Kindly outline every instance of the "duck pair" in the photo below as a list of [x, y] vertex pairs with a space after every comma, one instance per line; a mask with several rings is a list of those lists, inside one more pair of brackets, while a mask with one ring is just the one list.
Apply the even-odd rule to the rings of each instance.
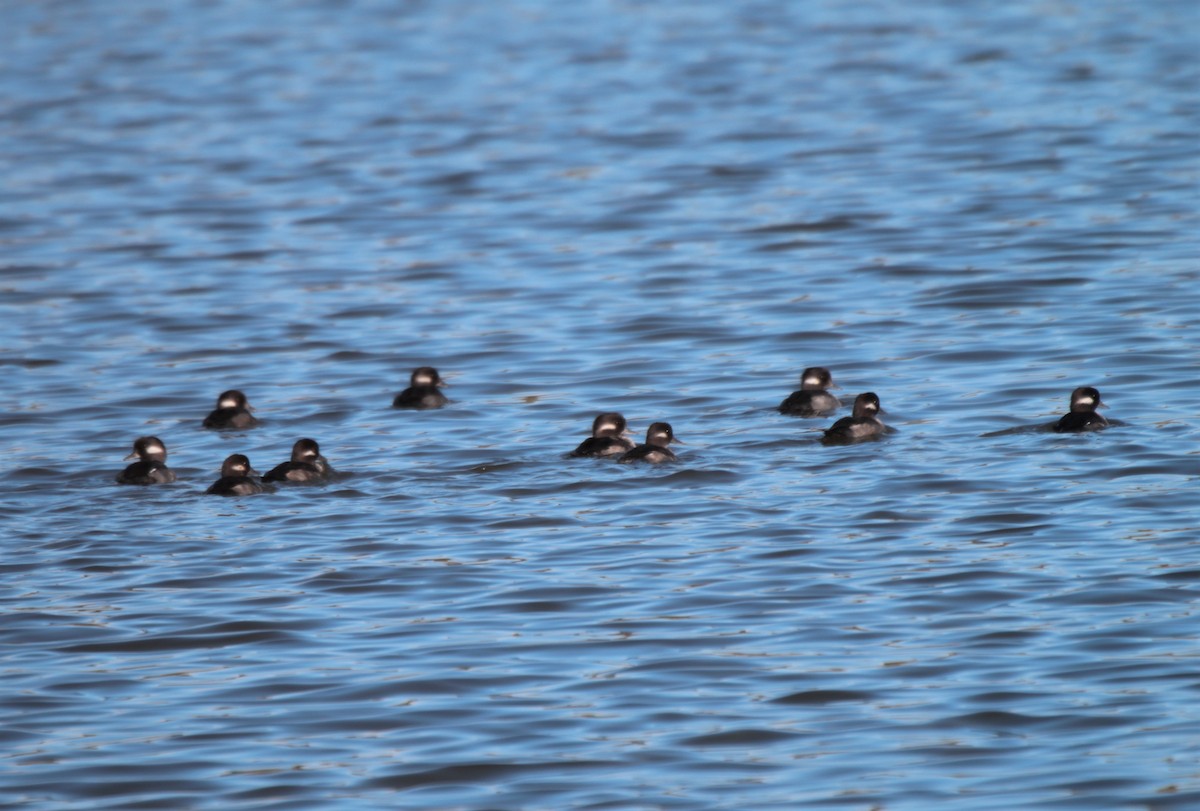
[[[806, 418], [831, 415], [841, 406], [841, 401], [827, 390], [835, 387], [830, 371], [823, 367], [809, 367], [802, 373], [800, 389], [793, 392], [779, 404], [778, 410], [781, 414]], [[851, 416], [841, 418], [825, 431], [823, 441], [832, 444], [843, 444], [856, 442], [880, 436], [888, 430], [878, 418], [878, 414], [883, 413], [878, 396], [872, 392], [865, 392], [856, 396]]]
[[592, 436], [584, 440], [569, 456], [599, 458], [616, 457], [619, 463], [647, 462], [654, 464], [677, 460], [676, 454], [668, 447], [671, 442], [683, 442], [675, 437], [671, 425], [665, 422], [654, 422], [648, 427], [645, 444], [635, 445], [626, 435], [627, 423], [623, 415], [615, 412], [606, 412], [597, 416], [593, 422]]
[[[439, 387], [446, 384], [434, 367], [419, 367], [410, 375], [410, 386], [395, 396], [392, 407], [422, 410], [439, 408], [449, 402]], [[218, 430], [243, 430], [259, 426], [259, 421], [253, 414], [253, 409], [249, 404], [246, 396], [241, 390], [228, 390], [219, 395], [215, 409], [203, 420], [203, 428]]]
[[260, 479], [258, 472], [253, 469], [247, 456], [243, 454], [232, 454], [222, 464], [221, 477], [205, 491], [210, 495], [235, 496], [248, 495], [266, 492], [269, 488], [268, 483], [312, 483], [327, 480], [333, 472], [327, 461], [321, 454], [318, 443], [311, 439], [303, 438], [294, 443], [290, 460], [276, 466]]

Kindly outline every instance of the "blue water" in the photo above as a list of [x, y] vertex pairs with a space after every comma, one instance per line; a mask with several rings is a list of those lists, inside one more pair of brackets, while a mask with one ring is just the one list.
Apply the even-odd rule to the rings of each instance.
[[[1200, 549], [1197, 373], [1200, 366], [1200, 110], [1196, 4], [697, 2], [159, 2], [5, 4], [0, 15], [0, 359], [5, 375], [1, 454], [0, 807], [52, 809], [821, 809], [1191, 809], [1200, 807]], [[829, 366], [844, 398], [875, 390], [896, 432], [878, 442], [827, 448], [817, 441], [830, 419], [785, 418], [774, 410], [809, 365]], [[341, 478], [240, 500], [202, 496], [228, 454], [242, 452], [267, 471], [304, 435], [316, 438]], [[635, 435], [666, 419], [681, 439], [678, 464], [658, 468], [564, 458], [605, 410], [624, 412]], [[148, 433], [165, 440], [178, 483], [141, 489], [113, 483], [134, 438]], [[1114, 427], [1078, 437], [1045, 432], [1079, 384], [1101, 389]], [[430, 364], [449, 378], [447, 409], [413, 413], [388, 407], [414, 367]], [[199, 428], [222, 389], [244, 389], [263, 426], [227, 435]]]

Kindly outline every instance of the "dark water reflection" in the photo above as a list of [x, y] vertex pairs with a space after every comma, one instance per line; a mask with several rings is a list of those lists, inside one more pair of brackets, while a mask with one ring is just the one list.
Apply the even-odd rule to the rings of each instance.
[[[1200, 565], [1195, 512], [1198, 289], [1195, 7], [1179, 1], [1135, 6], [765, 3], [227, 3], [9, 4], [0, 85], [0, 361], [6, 376], [0, 509], [4, 524], [2, 804], [42, 808], [797, 809], [1195, 808], [1200, 803], [1195, 622]], [[895, 432], [875, 443], [823, 448], [820, 421], [782, 417], [774, 409], [808, 365], [830, 366], [848, 403], [858, 391], [878, 391]], [[296, 437], [312, 435], [344, 478], [246, 499], [202, 498], [226, 454], [244, 451], [261, 470], [285, 460]], [[678, 466], [651, 468], [563, 458], [605, 410], [624, 412], [635, 436], [664, 419], [684, 438]], [[177, 484], [137, 489], [112, 483], [135, 436], [165, 439]], [[1101, 389], [1114, 426], [1094, 435], [1047, 434], [1077, 384]], [[427, 413], [389, 409], [412, 368], [427, 363], [447, 374], [451, 407]], [[248, 392], [263, 426], [228, 435], [199, 429], [218, 392], [235, 386]]]

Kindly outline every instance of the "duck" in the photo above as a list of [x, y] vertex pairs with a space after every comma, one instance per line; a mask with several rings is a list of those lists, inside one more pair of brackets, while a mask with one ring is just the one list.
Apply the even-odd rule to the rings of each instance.
[[290, 461], [279, 464], [262, 477], [265, 482], [314, 482], [328, 479], [331, 469], [327, 461], [320, 453], [320, 449], [317, 441], [303, 437], [295, 442], [292, 449]]
[[221, 469], [221, 477], [206, 490], [206, 494], [226, 496], [242, 496], [266, 492], [266, 488], [258, 477], [258, 473], [252, 468], [248, 457], [242, 454], [233, 454], [226, 458]]
[[1070, 397], [1070, 410], [1054, 424], [1053, 431], [1060, 433], [1069, 433], [1093, 431], [1108, 427], [1110, 422], [1095, 410], [1106, 406], [1096, 388], [1084, 385], [1073, 390]]
[[624, 463], [632, 463], [641, 461], [655, 464], [674, 461], [678, 458], [668, 446], [671, 442], [683, 442], [675, 437], [671, 424], [664, 422], [655, 422], [648, 427], [645, 444], [640, 444], [621, 455], [617, 462]]
[[592, 435], [586, 439], [573, 451], [569, 455], [573, 457], [590, 457], [597, 458], [623, 454], [633, 449], [635, 444], [625, 436], [627, 425], [625, 417], [619, 413], [612, 412], [598, 414], [593, 422]]
[[779, 412], [784, 415], [805, 417], [827, 416], [837, 410], [841, 405], [840, 400], [826, 390], [835, 387], [830, 371], [823, 367], [809, 367], [802, 373], [800, 389], [792, 393], [779, 404]]
[[218, 397], [216, 408], [203, 420], [203, 428], [219, 430], [239, 430], [253, 427], [258, 425], [259, 421], [253, 416], [251, 408], [244, 393], [239, 390], [229, 390], [224, 392]]
[[877, 395], [873, 392], [859, 393], [855, 399], [851, 416], [841, 418], [825, 431], [823, 441], [836, 444], [847, 444], [876, 438], [886, 433], [887, 428], [877, 417], [879, 413], [884, 413]]
[[127, 466], [115, 479], [119, 484], [144, 485], [175, 482], [176, 474], [165, 465], [167, 453], [165, 445], [159, 438], [152, 436], [143, 436], [135, 440], [132, 452], [125, 459], [137, 458], [140, 460]]
[[410, 377], [410, 386], [395, 396], [392, 404], [394, 408], [402, 408], [422, 410], [440, 408], [450, 401], [438, 388], [446, 383], [439, 375], [437, 370], [433, 367], [423, 366], [414, 370]]

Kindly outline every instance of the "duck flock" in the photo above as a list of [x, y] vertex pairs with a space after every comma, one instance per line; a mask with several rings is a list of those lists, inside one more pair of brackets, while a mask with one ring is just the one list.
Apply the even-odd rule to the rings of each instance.
[[[290, 460], [279, 464], [264, 475], [254, 470], [247, 456], [239, 453], [228, 456], [222, 465], [220, 478], [205, 491], [209, 495], [240, 496], [266, 492], [275, 484], [315, 483], [329, 480], [335, 474], [315, 440], [304, 438], [295, 441]], [[656, 421], [649, 426], [644, 444], [636, 444], [628, 438], [626, 417], [616, 412], [605, 412], [594, 418], [591, 435], [567, 455], [573, 457], [614, 458], [621, 463], [667, 463], [678, 459], [669, 445], [678, 441], [670, 424]], [[810, 367], [802, 373], [800, 388], [782, 401], [777, 410], [784, 415], [806, 418], [823, 417], [833, 414], [843, 403], [828, 390], [835, 387], [830, 371], [822, 367]], [[891, 430], [877, 416], [884, 412], [875, 392], [864, 392], [855, 397], [851, 415], [840, 418], [824, 431], [824, 444], [850, 444], [882, 437]], [[138, 458], [115, 478], [120, 484], [147, 485], [175, 482], [176, 475], [166, 464], [167, 448], [157, 436], [138, 437], [128, 458]], [[1070, 396], [1070, 410], [1050, 427], [1057, 433], [1075, 433], [1103, 429], [1110, 423], [1095, 410], [1103, 405], [1098, 389], [1088, 386], [1076, 388]], [[395, 396], [392, 405], [396, 408], [423, 410], [440, 408], [450, 402], [440, 389], [444, 382], [434, 367], [419, 367], [411, 373], [410, 386]], [[243, 392], [229, 389], [218, 397], [216, 407], [203, 421], [203, 428], [222, 431], [249, 429], [259, 424]]]

